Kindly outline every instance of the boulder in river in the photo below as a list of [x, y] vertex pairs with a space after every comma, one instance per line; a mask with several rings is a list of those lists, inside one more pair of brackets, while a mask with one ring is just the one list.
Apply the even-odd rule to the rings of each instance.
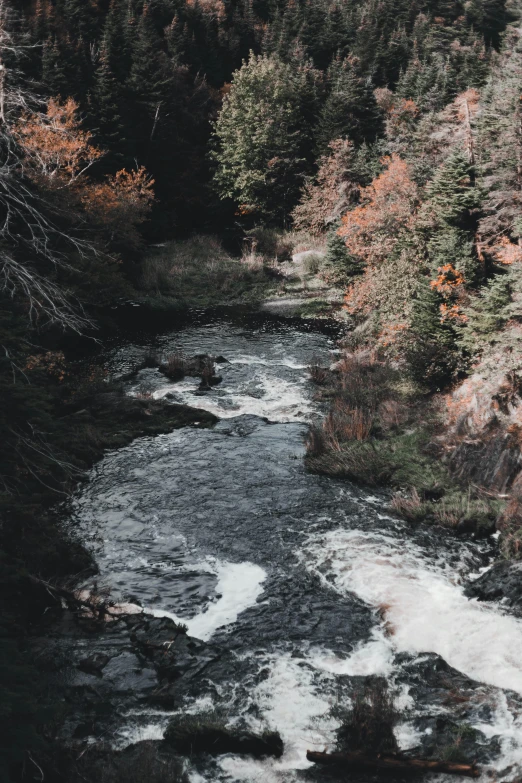
[[283, 742], [278, 732], [266, 732], [262, 734], [257, 734], [250, 731], [226, 726], [216, 718], [194, 715], [179, 716], [169, 723], [163, 740], [177, 752], [183, 755], [193, 755], [203, 753], [217, 755], [229, 753], [251, 755], [255, 757], [273, 756], [279, 759], [283, 752]]
[[466, 587], [465, 591], [466, 597], [476, 598], [482, 601], [490, 601], [494, 600], [501, 601], [512, 609], [513, 613], [522, 617], [522, 562], [501, 561], [497, 563]]
[[187, 635], [185, 626], [179, 625], [169, 618], [156, 618], [146, 615], [141, 615], [127, 618], [127, 623], [131, 629], [131, 638], [143, 656], [149, 659], [161, 679], [171, 682], [186, 675], [189, 679], [195, 676], [220, 657], [221, 653], [219, 649], [200, 640]]
[[110, 662], [110, 657], [107, 655], [96, 653], [79, 661], [78, 666], [80, 670], [90, 674], [94, 674], [98, 676], [102, 676], [103, 669]]

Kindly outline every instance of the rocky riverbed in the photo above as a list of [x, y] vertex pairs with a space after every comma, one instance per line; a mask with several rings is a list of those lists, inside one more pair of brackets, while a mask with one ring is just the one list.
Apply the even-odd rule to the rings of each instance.
[[[348, 707], [357, 689], [370, 678], [385, 678], [402, 717], [395, 730], [400, 749], [419, 756], [474, 759], [499, 779], [514, 780], [522, 767], [522, 621], [504, 608], [519, 599], [488, 585], [496, 570], [485, 571], [496, 556], [496, 541], [465, 542], [440, 529], [408, 526], [390, 514], [386, 493], [371, 494], [346, 483], [307, 474], [302, 461], [308, 420], [320, 414], [306, 368], [318, 356], [326, 364], [335, 360], [335, 332], [258, 315], [222, 315], [209, 319], [196, 313], [185, 325], [152, 337], [140, 335], [114, 346], [106, 360], [111, 374], [125, 377], [145, 352], [221, 355], [221, 383], [202, 393], [197, 377], [170, 380], [156, 367], [146, 367], [125, 382], [129, 397], [195, 405], [220, 419], [214, 426], [201, 428], [196, 417], [187, 428], [147, 437], [108, 453], [76, 495], [70, 523], [89, 541], [99, 567], [96, 587], [107, 586], [118, 606], [101, 630], [89, 617], [80, 622], [67, 614], [40, 640], [38, 650], [67, 706], [61, 737], [79, 752], [83, 761], [115, 770], [137, 763], [137, 756], [174, 758], [179, 781], [293, 781], [326, 778], [306, 760], [306, 749], [334, 749], [340, 708]], [[237, 738], [216, 754], [170, 747], [162, 740], [171, 722], [217, 726]], [[238, 753], [238, 737], [257, 737], [278, 735], [283, 753]]]

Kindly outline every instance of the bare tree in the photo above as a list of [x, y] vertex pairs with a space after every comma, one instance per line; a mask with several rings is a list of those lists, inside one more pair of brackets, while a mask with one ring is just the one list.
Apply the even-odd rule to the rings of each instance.
[[20, 67], [29, 47], [12, 32], [16, 21], [16, 16], [6, 0], [0, 0], [0, 292], [13, 298], [19, 296], [25, 300], [29, 316], [33, 322], [57, 324], [80, 333], [90, 323], [79, 304], [74, 302], [56, 280], [61, 270], [71, 270], [70, 255], [75, 254], [82, 256], [95, 252], [93, 246], [59, 227], [59, 216], [42, 189], [38, 189], [25, 174], [26, 162], [15, 132], [16, 124], [24, 112], [38, 112], [41, 102], [25, 81]]

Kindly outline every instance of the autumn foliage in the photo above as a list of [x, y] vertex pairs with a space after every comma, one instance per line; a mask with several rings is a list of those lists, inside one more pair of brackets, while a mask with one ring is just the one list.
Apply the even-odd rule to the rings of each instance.
[[321, 157], [319, 170], [316, 179], [305, 186], [301, 201], [294, 210], [293, 215], [294, 226], [298, 229], [305, 229], [315, 236], [323, 234], [328, 228], [329, 224], [339, 217], [345, 210], [358, 201], [360, 190], [356, 175], [353, 170], [354, 146], [348, 139], [337, 139], [329, 143], [330, 154]]
[[52, 197], [62, 210], [66, 207], [70, 214], [82, 221], [82, 214], [100, 234], [109, 248], [138, 248], [141, 242], [137, 227], [144, 222], [151, 209], [154, 197], [153, 182], [143, 166], [134, 171], [123, 170], [99, 180], [95, 178], [94, 166], [105, 154], [92, 143], [92, 133], [82, 129], [77, 102], [70, 98], [63, 102], [51, 97], [44, 113], [25, 113], [14, 128], [14, 134], [23, 152], [24, 173], [42, 190]]
[[361, 190], [359, 206], [344, 215], [339, 234], [344, 237], [349, 250], [370, 265], [379, 264], [392, 252], [401, 233], [412, 228], [419, 199], [418, 190], [410, 175], [408, 164], [396, 154], [382, 159], [383, 171], [371, 184]]

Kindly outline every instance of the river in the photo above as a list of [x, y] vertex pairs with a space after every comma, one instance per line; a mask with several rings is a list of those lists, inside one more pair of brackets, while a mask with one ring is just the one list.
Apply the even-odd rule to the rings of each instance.
[[[129, 394], [150, 394], [204, 408], [221, 418], [213, 429], [185, 428], [166, 435], [142, 438], [102, 459], [74, 500], [74, 523], [92, 543], [100, 570], [99, 580], [121, 601], [187, 624], [189, 633], [222, 651], [183, 695], [175, 712], [218, 710], [231, 723], [279, 730], [286, 747], [279, 760], [257, 760], [231, 755], [191, 763], [192, 783], [259, 781], [271, 783], [309, 779], [306, 749], [333, 749], [339, 704], [346, 706], [363, 675], [385, 676], [404, 717], [395, 730], [402, 748], [424, 747], [442, 717], [455, 711], [430, 674], [447, 666], [448, 693], [455, 692], [455, 670], [463, 675], [467, 724], [479, 731], [478, 744], [484, 747], [486, 772], [512, 781], [522, 769], [522, 622], [497, 607], [466, 599], [462, 583], [485, 567], [495, 553], [495, 542], [462, 542], [443, 530], [410, 527], [389, 513], [386, 493], [372, 493], [346, 483], [306, 473], [302, 461], [308, 421], [321, 413], [307, 369], [313, 359], [329, 365], [336, 360], [335, 328], [256, 315], [217, 314], [194, 314], [177, 328], [116, 342], [106, 357], [112, 376], [123, 375], [148, 349], [219, 355], [227, 360], [218, 366], [224, 381], [210, 392], [198, 393], [196, 378], [171, 383], [155, 369], [144, 369], [126, 386]], [[173, 711], [137, 704], [122, 709], [118, 724], [111, 727], [111, 740], [118, 748], [141, 739], [160, 738]]]

